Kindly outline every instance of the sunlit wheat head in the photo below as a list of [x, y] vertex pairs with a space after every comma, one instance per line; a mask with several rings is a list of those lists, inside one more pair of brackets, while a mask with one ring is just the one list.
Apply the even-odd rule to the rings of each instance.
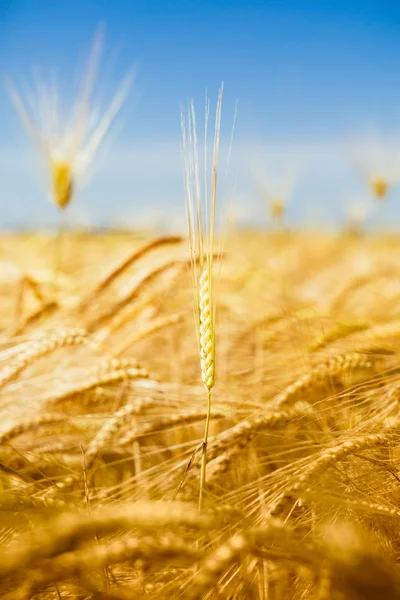
[[207, 156], [207, 136], [209, 112], [209, 100], [206, 98], [204, 140], [204, 172], [201, 180], [200, 175], [199, 152], [194, 103], [190, 102], [186, 118], [183, 112], [181, 116], [182, 134], [182, 151], [184, 166], [187, 220], [191, 261], [192, 282], [193, 286], [195, 319], [198, 338], [202, 376], [205, 387], [209, 390], [213, 387], [215, 375], [215, 299], [213, 289], [214, 265], [215, 226], [218, 162], [223, 89], [221, 85], [218, 100], [215, 121], [214, 141], [211, 183], [211, 189], [208, 191]]

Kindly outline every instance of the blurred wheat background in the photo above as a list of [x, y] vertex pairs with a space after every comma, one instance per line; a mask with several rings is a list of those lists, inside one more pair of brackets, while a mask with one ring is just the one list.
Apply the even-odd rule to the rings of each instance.
[[[400, 264], [399, 217], [400, 141], [396, 132], [399, 81], [392, 67], [399, 53], [400, 10], [372, 2], [304, 4], [302, 10], [292, 2], [243, 4], [135, 3], [134, 9], [122, 1], [106, 8], [80, 7], [80, 27], [74, 27], [78, 2], [6, 3], [0, 7], [1, 94], [0, 99], [0, 389], [0, 597], [9, 600], [124, 600], [135, 598], [198, 600], [400, 600], [400, 350]], [[41, 66], [29, 75], [30, 59], [34, 54]]]

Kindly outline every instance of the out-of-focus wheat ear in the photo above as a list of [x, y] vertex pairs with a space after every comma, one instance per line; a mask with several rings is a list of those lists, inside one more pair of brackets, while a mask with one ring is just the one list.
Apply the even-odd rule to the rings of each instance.
[[383, 200], [387, 196], [390, 189], [390, 184], [387, 178], [381, 177], [372, 177], [369, 182], [372, 194], [378, 200]]

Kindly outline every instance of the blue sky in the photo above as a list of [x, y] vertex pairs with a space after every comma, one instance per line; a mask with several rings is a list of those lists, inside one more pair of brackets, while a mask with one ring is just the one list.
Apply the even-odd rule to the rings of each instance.
[[[288, 209], [288, 222], [301, 225], [316, 222], [339, 224], [349, 203], [364, 203], [367, 188], [347, 158], [347, 149], [350, 144], [371, 145], [373, 154], [382, 145], [392, 161], [398, 155], [400, 166], [400, 4], [395, 1], [353, 1], [300, 0], [224, 2], [212, 1], [142, 1], [6, 0], [0, 1], [0, 68], [18, 84], [31, 81], [34, 67], [55, 71], [65, 94], [85, 64], [96, 29], [101, 21], [106, 23], [104, 58], [99, 80], [107, 83], [106, 93], [115, 88], [129, 69], [136, 67], [136, 76], [130, 95], [105, 146], [90, 184], [80, 193], [71, 209], [71, 221], [90, 224], [145, 223], [150, 220], [181, 222], [184, 216], [180, 152], [180, 106], [192, 95], [201, 112], [206, 87], [214, 101], [221, 81], [225, 83], [223, 115], [225, 126], [223, 137], [228, 138], [236, 99], [238, 107], [231, 173], [237, 182], [232, 211], [245, 222], [267, 222], [265, 207], [256, 189], [279, 189], [279, 177], [295, 181]], [[37, 173], [36, 155], [3, 88], [0, 92], [0, 199], [3, 205], [0, 226], [48, 226], [57, 221], [57, 212], [47, 199], [48, 193]], [[395, 189], [384, 206], [370, 215], [370, 222], [400, 226], [399, 192]]]

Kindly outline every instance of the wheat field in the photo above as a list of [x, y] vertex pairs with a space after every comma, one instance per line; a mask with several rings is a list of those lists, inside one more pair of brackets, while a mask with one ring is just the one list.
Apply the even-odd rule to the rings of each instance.
[[207, 456], [207, 475], [202, 511], [198, 510], [202, 437], [207, 409], [194, 329], [187, 240], [178, 236], [147, 238], [128, 233], [70, 233], [64, 240], [64, 264], [55, 289], [52, 274], [53, 237], [38, 233], [2, 236], [0, 250], [1, 349], [0, 356], [0, 591], [4, 599], [253, 598], [258, 600], [400, 598], [398, 526], [400, 517], [400, 442], [398, 346], [400, 339], [400, 240], [388, 235], [365, 235], [239, 231], [227, 237], [219, 280], [216, 343], [217, 380], [214, 388]]

